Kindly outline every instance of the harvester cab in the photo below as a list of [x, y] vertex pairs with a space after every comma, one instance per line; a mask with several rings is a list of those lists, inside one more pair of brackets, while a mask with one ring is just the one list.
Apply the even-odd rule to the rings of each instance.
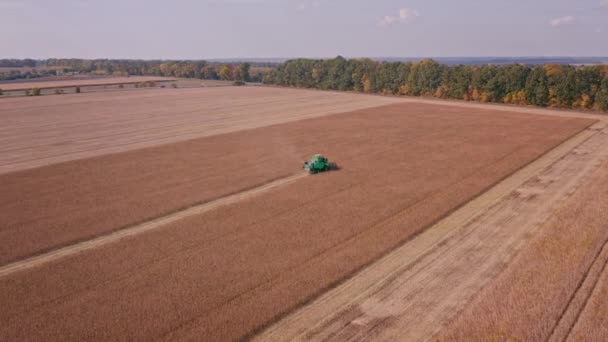
[[338, 168], [336, 163], [329, 162], [327, 158], [319, 154], [312, 156], [309, 161], [305, 162], [303, 168], [311, 174], [314, 174], [327, 171], [339, 169]]

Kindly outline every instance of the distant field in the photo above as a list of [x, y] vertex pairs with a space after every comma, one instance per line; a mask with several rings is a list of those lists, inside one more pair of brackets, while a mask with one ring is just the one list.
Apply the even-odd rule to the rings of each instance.
[[[586, 120], [411, 103], [399, 103], [399, 99], [338, 93], [250, 87], [201, 89], [177, 89], [9, 99], [0, 119], [10, 124], [1, 139], [12, 139], [0, 156], [21, 159], [21, 170], [0, 175], [0, 182], [6, 201], [2, 202], [5, 224], [0, 231], [3, 264], [142, 223], [174, 211], [261, 186], [271, 181], [301, 174], [301, 160], [322, 151], [341, 165], [341, 171], [305, 177], [255, 196], [176, 221], [161, 228], [31, 269], [0, 277], [1, 324], [0, 339], [26, 341], [71, 336], [77, 339], [111, 339], [230, 340], [244, 337], [334, 285], [428, 227], [438, 219], [590, 124]], [[66, 155], [72, 157], [69, 162], [54, 164]], [[155, 146], [163, 141], [180, 141], [170, 145]], [[37, 163], [27, 164], [32, 156]]]
[[0, 73], [5, 72], [16, 71], [25, 72], [29, 72], [39, 70], [43, 71], [46, 70], [63, 70], [64, 68], [65, 67], [58, 66], [56, 67], [0, 67]]
[[[41, 95], [55, 95], [72, 94], [76, 93], [76, 85], [80, 88], [81, 93], [108, 92], [139, 90], [142, 88], [195, 88], [224, 87], [233, 86], [233, 81], [215, 80], [207, 80], [191, 78], [162, 78], [154, 77], [140, 78], [138, 82], [136, 77], [122, 78], [88, 75], [82, 74], [71, 76], [54, 76], [20, 80], [16, 81], [0, 81], [0, 87], [3, 91], [3, 98], [27, 96], [27, 92], [34, 88], [41, 88]], [[20, 88], [18, 89], [7, 89], [9, 88]]]
[[191, 78], [178, 78], [175, 82], [179, 88], [186, 88], [207, 87], [211, 87], [232, 86], [234, 81], [212, 80], [207, 80]]
[[9, 91], [30, 89], [35, 87], [42, 89], [56, 88], [96, 86], [103, 85], [107, 85], [130, 84], [144, 82], [168, 82], [174, 80], [173, 78], [145, 76], [135, 76], [131, 77], [108, 77], [84, 79], [77, 79], [54, 81], [43, 81], [37, 82], [33, 81], [23, 82], [14, 81], [10, 83], [0, 84], [0, 88], [4, 91]]
[[0, 100], [0, 121], [2, 125], [0, 132], [0, 174], [64, 161], [129, 150], [240, 130], [388, 104], [400, 101], [395, 98], [364, 96], [354, 94], [257, 87], [199, 87], [188, 89], [143, 89], [136, 91], [103, 92], [74, 95], [8, 98]]

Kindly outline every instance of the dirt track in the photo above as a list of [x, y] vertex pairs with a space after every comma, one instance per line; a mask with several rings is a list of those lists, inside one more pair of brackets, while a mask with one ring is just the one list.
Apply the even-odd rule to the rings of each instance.
[[257, 87], [226, 87], [228, 88], [168, 89], [143, 90], [135, 92], [108, 92], [85, 94], [2, 99], [0, 105], [0, 174], [66, 161], [135, 149], [241, 130], [389, 104], [399, 102], [399, 99], [351, 94]]
[[57, 261], [64, 258], [89, 250], [113, 243], [125, 238], [134, 236], [148, 232], [155, 229], [160, 229], [167, 225], [190, 216], [199, 215], [217, 208], [235, 203], [251, 197], [258, 196], [274, 188], [285, 185], [309, 175], [303, 172], [289, 177], [279, 179], [252, 189], [243, 191], [201, 204], [149, 221], [92, 239], [77, 243], [26, 259], [20, 260], [4, 266], [0, 266], [0, 278], [31, 268], [38, 267], [44, 264]]
[[[289, 129], [273, 126], [260, 131], [251, 130], [187, 141], [117, 154], [103, 156], [0, 175], [0, 188], [4, 189], [0, 201], [0, 208], [3, 213], [3, 224], [0, 228], [0, 240], [8, 242], [0, 245], [0, 265], [96, 236], [167, 214], [191, 205], [208, 201], [297, 173], [303, 160], [316, 151], [327, 149], [328, 140], [316, 133], [318, 127], [307, 126], [306, 130], [299, 130], [296, 124]], [[242, 114], [243, 125], [236, 124], [224, 114], [216, 113], [215, 121], [225, 129], [241, 129], [250, 125], [267, 125], [276, 120], [292, 120], [299, 116], [276, 112], [271, 116], [255, 120], [253, 114]], [[362, 105], [355, 101], [334, 105], [319, 101], [334, 109]], [[334, 138], [335, 145], [345, 149], [350, 141]], [[214, 124], [207, 123], [197, 133], [213, 131]], [[255, 91], [247, 93], [246, 106], [250, 105], [254, 94], [261, 94]], [[299, 106], [280, 100], [285, 110]], [[279, 100], [282, 94], [266, 88]], [[119, 139], [113, 141], [105, 136], [102, 140], [110, 145]], [[236, 96], [244, 94], [237, 88], [232, 88]], [[155, 127], [153, 131], [162, 134], [163, 128]], [[307, 115], [319, 115], [305, 108]], [[263, 103], [269, 99], [257, 99]], [[161, 142], [153, 139], [154, 145]], [[304, 99], [313, 100], [305, 95]]]
[[[579, 286], [570, 299], [567, 307], [557, 323], [549, 341], [576, 341], [589, 340], [604, 341], [608, 339], [608, 318], [606, 304], [606, 295], [608, 291], [608, 286], [606, 283], [608, 279], [608, 237], [598, 244], [602, 247], [597, 253], [590, 266], [584, 276], [580, 281]], [[607, 215], [598, 215], [605, 221]], [[588, 225], [593, 219], [589, 219], [585, 221]], [[605, 206], [601, 209], [605, 210]]]
[[600, 260], [604, 262], [603, 268], [599, 269], [600, 274], [593, 284], [593, 286], [581, 309], [582, 309], [573, 325], [569, 336], [568, 341], [578, 341], [587, 340], [606, 341], [608, 338], [608, 315], [606, 301], [608, 297], [608, 252], [604, 246]]
[[170, 81], [175, 79], [174, 78], [145, 76], [134, 76], [132, 77], [108, 77], [88, 79], [61, 80], [57, 81], [46, 81], [34, 82], [30, 81], [26, 82], [15, 82], [0, 84], [0, 88], [4, 91], [24, 90], [34, 88], [45, 89], [52, 88], [75, 87], [79, 86], [80, 87], [105, 85], [128, 84], [150, 81], [160, 82], [161, 81]]
[[[516, 114], [495, 115], [484, 111], [410, 104], [396, 105], [234, 133], [242, 141], [247, 134], [258, 134], [280, 146], [276, 156], [286, 156], [284, 148], [290, 148], [296, 160], [320, 150], [338, 160], [343, 167], [341, 171], [303, 179], [272, 191], [262, 199], [250, 199], [168, 225], [165, 229], [155, 230], [35, 268], [12, 274], [0, 280], [1, 324], [0, 339], [34, 340], [40, 338], [111, 339], [119, 336], [125, 339], [198, 339], [202, 336], [213, 340], [242, 337], [341, 280], [403, 242], [442, 216], [587, 125], [588, 121]], [[228, 153], [225, 166], [228, 171], [242, 164], [243, 158]], [[56, 173], [62, 185], [88, 181]], [[223, 147], [230, 134], [199, 140], [216, 142]], [[87, 161], [100, 167], [107, 164], [106, 156]], [[59, 166], [49, 166], [6, 176], [46, 171]], [[263, 165], [274, 166], [273, 161], [281, 160], [272, 153]], [[133, 173], [141, 175], [142, 165], [134, 162]], [[123, 206], [131, 211], [148, 205], [139, 204]], [[235, 180], [228, 177], [216, 183], [225, 186]], [[138, 161], [137, 155], [125, 154], [128, 160]], [[94, 220], [103, 217], [104, 211], [89, 217]], [[81, 165], [82, 161], [73, 161], [70, 166]], [[111, 179], [124, 179], [111, 173]], [[32, 179], [24, 176], [21, 184]], [[30, 224], [23, 220], [17, 227]], [[89, 227], [80, 225], [74, 231]], [[277, 141], [268, 137], [283, 137]]]

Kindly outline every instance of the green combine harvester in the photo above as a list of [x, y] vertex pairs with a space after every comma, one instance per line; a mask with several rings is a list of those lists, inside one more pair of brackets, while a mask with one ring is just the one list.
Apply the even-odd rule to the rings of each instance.
[[303, 168], [311, 174], [314, 174], [339, 169], [336, 163], [329, 162], [327, 158], [319, 154], [312, 156], [309, 161], [305, 162]]

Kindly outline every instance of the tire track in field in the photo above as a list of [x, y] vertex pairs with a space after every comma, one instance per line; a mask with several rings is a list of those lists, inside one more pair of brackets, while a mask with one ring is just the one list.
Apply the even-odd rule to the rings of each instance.
[[570, 297], [568, 302], [561, 313], [547, 340], [551, 342], [563, 341], [567, 341], [578, 322], [582, 313], [586, 307], [589, 300], [597, 287], [602, 275], [608, 267], [608, 240], [605, 240], [601, 248], [599, 249], [589, 267], [585, 272], [575, 290]]
[[0, 267], [0, 278], [8, 276], [16, 272], [32, 268], [80, 253], [89, 250], [93, 249], [154, 230], [159, 229], [166, 225], [191, 216], [197, 215], [256, 196], [275, 188], [291, 183], [309, 175], [303, 172], [288, 177], [280, 178], [253, 188], [219, 198], [215, 200], [195, 205], [164, 216], [160, 217], [123, 229], [88, 240], [83, 241], [38, 255], [22, 260], [11, 263]]

